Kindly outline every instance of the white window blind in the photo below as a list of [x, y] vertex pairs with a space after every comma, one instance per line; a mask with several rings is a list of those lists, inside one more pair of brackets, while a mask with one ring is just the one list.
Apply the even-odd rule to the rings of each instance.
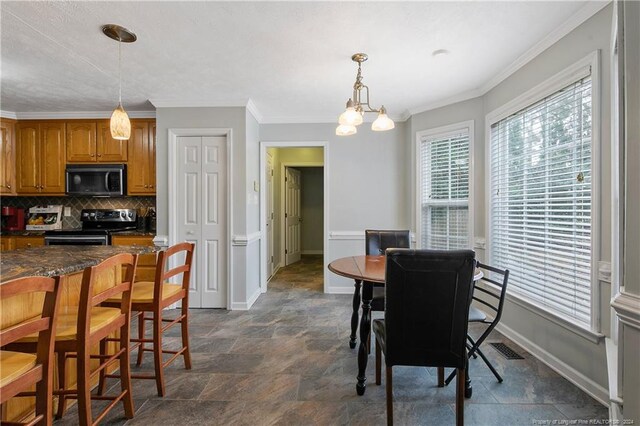
[[467, 129], [446, 134], [425, 136], [420, 140], [420, 171], [421, 179], [420, 184], [421, 220], [421, 247], [436, 249], [457, 249], [469, 247], [469, 137]]
[[576, 323], [589, 327], [591, 323], [591, 267], [592, 105], [592, 82], [590, 77], [586, 77], [491, 126], [491, 236], [492, 264], [511, 271], [509, 283], [510, 291]]

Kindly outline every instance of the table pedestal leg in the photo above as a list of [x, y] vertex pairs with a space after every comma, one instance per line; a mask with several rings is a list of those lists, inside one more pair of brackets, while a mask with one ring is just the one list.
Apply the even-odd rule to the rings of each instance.
[[351, 333], [350, 337], [349, 346], [352, 350], [356, 345], [356, 334], [358, 325], [360, 302], [360, 296], [361, 280], [356, 280], [354, 285], [355, 289], [353, 297], [353, 311], [351, 319]]
[[370, 312], [373, 286], [371, 282], [367, 282], [365, 281], [362, 287], [362, 316], [360, 324], [360, 341], [358, 353], [358, 372], [356, 390], [358, 395], [363, 395], [366, 389], [366, 370], [368, 359], [368, 339], [371, 328], [371, 319]]

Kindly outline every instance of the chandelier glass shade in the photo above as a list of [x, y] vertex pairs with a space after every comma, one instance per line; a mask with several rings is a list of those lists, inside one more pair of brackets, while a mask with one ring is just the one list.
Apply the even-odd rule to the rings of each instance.
[[339, 116], [338, 121], [339, 125], [336, 129], [336, 135], [342, 136], [351, 135], [357, 133], [357, 126], [363, 123], [363, 115], [367, 112], [373, 112], [378, 114], [377, 119], [373, 122], [371, 127], [373, 131], [384, 131], [393, 129], [395, 126], [394, 122], [387, 116], [386, 111], [383, 105], [378, 109], [372, 108], [369, 101], [369, 88], [362, 83], [361, 64], [369, 58], [365, 53], [357, 53], [352, 56], [352, 60], [358, 63], [358, 70], [355, 82], [353, 86], [353, 95], [347, 102], [345, 111]]
[[122, 88], [121, 65], [121, 46], [122, 42], [129, 43], [136, 41], [137, 37], [134, 33], [121, 26], [113, 24], [109, 24], [102, 27], [103, 33], [108, 37], [118, 41], [118, 61], [119, 83], [119, 100], [118, 105], [114, 110], [111, 116], [110, 123], [110, 129], [112, 138], [118, 140], [129, 140], [131, 132], [131, 125], [129, 117], [122, 105]]

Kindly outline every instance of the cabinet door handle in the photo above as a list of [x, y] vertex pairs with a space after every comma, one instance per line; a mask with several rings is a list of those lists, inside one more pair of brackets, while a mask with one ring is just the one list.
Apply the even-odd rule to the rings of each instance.
[[95, 157], [95, 154], [90, 154], [90, 157]]
[[101, 154], [97, 154], [98, 158], [99, 157], [103, 156]]
[[27, 243], [27, 247], [30, 248], [32, 247], [31, 243]]
[[7, 190], [8, 189], [11, 189], [11, 185], [6, 185]]
[[148, 185], [144, 185], [145, 189], [146, 188], [150, 187]]

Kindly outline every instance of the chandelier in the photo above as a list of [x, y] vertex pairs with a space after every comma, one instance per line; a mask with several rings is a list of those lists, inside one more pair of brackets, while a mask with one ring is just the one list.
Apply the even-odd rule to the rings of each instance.
[[110, 121], [110, 130], [113, 139], [120, 140], [129, 140], [131, 131], [131, 124], [128, 115], [122, 105], [121, 50], [121, 42], [130, 43], [137, 41], [137, 36], [132, 32], [127, 29], [115, 24], [103, 25], [102, 30], [105, 35], [110, 38], [118, 41], [118, 60], [119, 82], [119, 101], [118, 105], [113, 112]]
[[[351, 135], [357, 133], [357, 126], [363, 123], [363, 116], [365, 112], [373, 112], [378, 113], [378, 117], [372, 124], [371, 129], [374, 131], [385, 131], [395, 128], [394, 122], [387, 116], [386, 110], [383, 105], [378, 109], [372, 108], [369, 99], [369, 88], [362, 83], [361, 63], [368, 59], [368, 55], [364, 53], [356, 53], [351, 58], [353, 61], [358, 63], [358, 70], [356, 80], [353, 86], [353, 95], [347, 102], [345, 111], [340, 115], [338, 120], [339, 124], [336, 130], [336, 135], [342, 136]], [[363, 101], [362, 94], [362, 89], [366, 89], [366, 95]]]

